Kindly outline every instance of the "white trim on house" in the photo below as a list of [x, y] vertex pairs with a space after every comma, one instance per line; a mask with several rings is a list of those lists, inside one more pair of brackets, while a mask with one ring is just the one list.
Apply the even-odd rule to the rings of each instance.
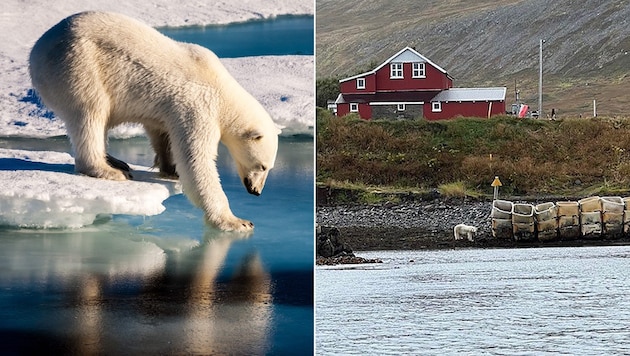
[[441, 102], [439, 101], [433, 101], [431, 102], [432, 106], [432, 112], [441, 112], [442, 110]]
[[394, 63], [390, 63], [390, 79], [404, 79], [403, 63], [401, 62], [392, 62]]
[[406, 107], [406, 104], [402, 103], [398, 103], [400, 104], [397, 104], [397, 111], [405, 111]]
[[412, 65], [412, 78], [426, 78], [426, 67], [424, 62], [413, 62]]
[[359, 104], [357, 103], [349, 103], [350, 112], [358, 112], [359, 110]]
[[401, 104], [408, 105], [422, 105], [425, 103], [422, 101], [420, 102], [370, 102], [369, 105], [372, 106], [376, 106], [395, 105]]
[[356, 79], [356, 89], [365, 89], [366, 87], [366, 82], [364, 77], [361, 77]]

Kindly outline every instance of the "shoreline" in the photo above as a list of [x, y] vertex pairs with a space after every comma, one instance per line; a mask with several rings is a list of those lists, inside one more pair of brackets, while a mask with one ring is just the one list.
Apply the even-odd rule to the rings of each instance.
[[[553, 247], [572, 247], [630, 245], [630, 237], [591, 239], [558, 240], [545, 242], [536, 241], [522, 242], [511, 240], [498, 239], [491, 237], [479, 237], [473, 242], [465, 240], [454, 240], [452, 236], [436, 234], [418, 229], [403, 229], [376, 227], [371, 228], [344, 227], [340, 229], [342, 238], [355, 252], [395, 250], [432, 250], [474, 248], [488, 249], [495, 248], [530, 248]], [[397, 240], [391, 239], [391, 237], [399, 238]]]
[[[420, 199], [397, 203], [365, 204], [338, 204], [318, 205], [316, 209], [316, 219], [319, 226], [338, 230], [338, 239], [352, 252], [385, 250], [425, 250], [471, 248], [522, 248], [630, 245], [630, 235], [610, 236], [601, 235], [596, 238], [556, 239], [552, 241], [516, 241], [512, 239], [499, 239], [492, 236], [491, 219], [492, 201], [445, 198], [436, 198], [428, 200]], [[462, 240], [454, 240], [453, 227], [461, 223], [478, 227], [474, 241]], [[511, 198], [520, 202], [538, 203], [566, 199], [558, 198], [541, 197], [526, 199]]]

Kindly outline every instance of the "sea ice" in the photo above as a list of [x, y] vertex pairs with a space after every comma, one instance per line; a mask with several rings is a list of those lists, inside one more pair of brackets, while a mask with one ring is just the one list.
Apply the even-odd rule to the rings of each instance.
[[222, 63], [241, 85], [258, 100], [269, 113], [275, 123], [281, 126], [283, 135], [290, 135], [300, 133], [312, 133], [314, 112], [314, 56], [255, 56], [253, 57], [231, 58], [221, 59]]
[[74, 159], [67, 153], [0, 149], [0, 221], [0, 225], [36, 228], [77, 228], [91, 224], [95, 221], [98, 215], [124, 214], [131, 215], [158, 215], [166, 209], [161, 203], [171, 195], [182, 193], [177, 182], [158, 178], [157, 173], [146, 167], [131, 165], [135, 180], [119, 182], [100, 179], [74, 174]]

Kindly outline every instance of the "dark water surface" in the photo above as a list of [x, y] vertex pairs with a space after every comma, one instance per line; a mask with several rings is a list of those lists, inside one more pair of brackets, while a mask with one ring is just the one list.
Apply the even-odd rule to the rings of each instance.
[[428, 355], [630, 355], [630, 257], [630, 246], [602, 247], [419, 251], [385, 251], [361, 253], [362, 257], [384, 259], [384, 264], [322, 268], [316, 268], [316, 349], [318, 355], [394, 355], [403, 354]]

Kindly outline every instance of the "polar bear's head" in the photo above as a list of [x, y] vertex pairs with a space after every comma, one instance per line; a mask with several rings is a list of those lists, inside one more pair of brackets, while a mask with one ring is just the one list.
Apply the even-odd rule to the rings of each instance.
[[275, 128], [266, 130], [256, 129], [250, 130], [243, 134], [239, 140], [238, 144], [228, 148], [236, 164], [238, 173], [243, 184], [250, 194], [260, 195], [265, 184], [269, 171], [274, 167], [278, 145], [278, 138], [279, 130]]

